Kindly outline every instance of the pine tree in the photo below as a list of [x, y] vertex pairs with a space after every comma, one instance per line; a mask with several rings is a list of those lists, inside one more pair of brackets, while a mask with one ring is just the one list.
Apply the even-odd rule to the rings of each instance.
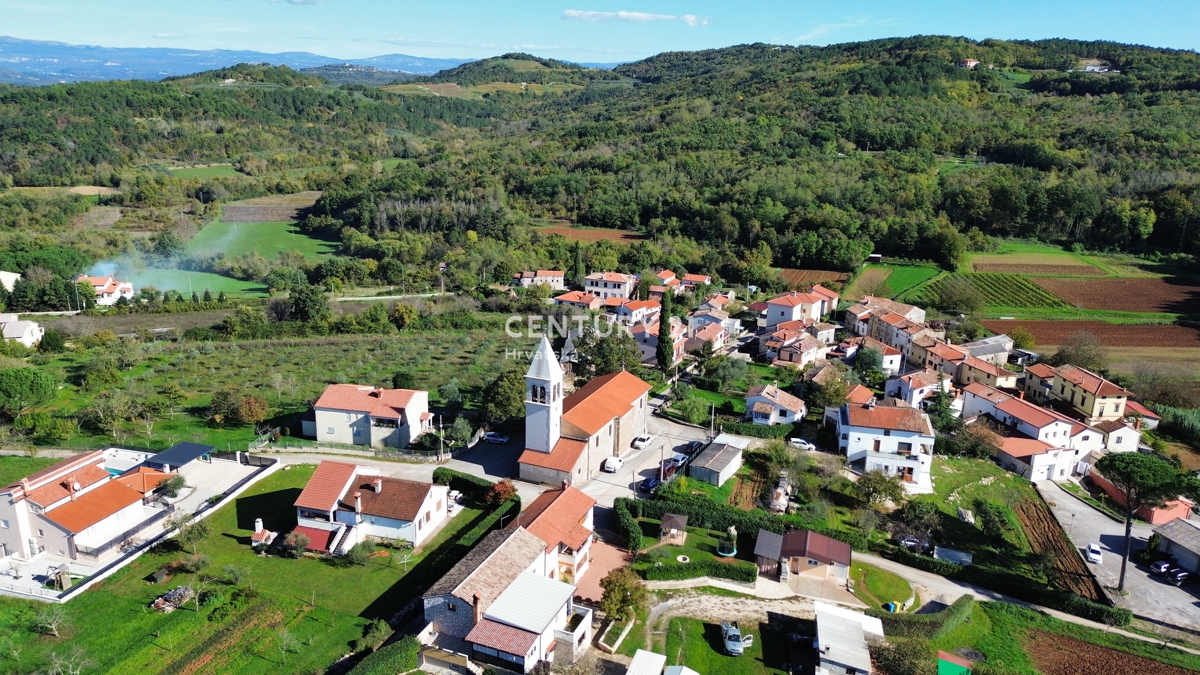
[[210, 290], [206, 288], [203, 294], [203, 302], [212, 302], [213, 298]]

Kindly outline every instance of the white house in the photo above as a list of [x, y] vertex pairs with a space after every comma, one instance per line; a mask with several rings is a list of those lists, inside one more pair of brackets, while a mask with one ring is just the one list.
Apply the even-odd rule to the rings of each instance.
[[973, 383], [963, 388], [964, 405], [963, 416], [967, 420], [985, 414], [1025, 435], [1055, 447], [1077, 450], [1077, 456], [1081, 458], [1094, 450], [1102, 449], [1104, 440], [1101, 432], [1097, 429], [1065, 416], [1052, 409], [1040, 407], [1018, 397], [979, 383]]
[[589, 275], [585, 278], [585, 290], [590, 294], [602, 299], [607, 299], [613, 297], [627, 299], [633, 299], [638, 283], [637, 277], [633, 275], [610, 272], [597, 272]]
[[550, 560], [548, 573], [553, 574], [553, 566], [557, 563], [557, 578], [570, 582], [577, 580], [588, 568], [594, 533], [594, 522], [593, 509], [597, 501], [570, 485], [544, 491], [514, 519], [510, 527], [522, 527], [546, 542], [546, 553]]
[[641, 322], [649, 321], [660, 314], [661, 306], [659, 302], [648, 300], [631, 300], [623, 303], [616, 308], [614, 313], [617, 321], [623, 324], [630, 325]]
[[844, 341], [841, 345], [848, 358], [855, 356], [863, 349], [873, 350], [881, 354], [881, 369], [885, 375], [891, 376], [899, 373], [902, 367], [903, 355], [901, 351], [885, 343], [870, 337], [855, 337]]
[[1018, 437], [1003, 437], [996, 458], [1002, 467], [1031, 481], [1048, 480], [1065, 480], [1074, 473], [1080, 457], [1076, 451], [1066, 448], [1056, 447], [1035, 439]]
[[935, 435], [928, 415], [919, 409], [901, 405], [877, 404], [872, 400], [862, 405], [846, 403], [839, 411], [837, 429], [840, 449], [845, 452], [852, 469], [860, 473], [878, 469], [889, 475], [900, 475], [909, 493], [919, 494], [932, 492], [931, 468]]
[[17, 314], [0, 314], [0, 329], [5, 340], [17, 342], [28, 348], [34, 347], [44, 337], [45, 329], [36, 322], [25, 320], [20, 320]]
[[349, 384], [330, 384], [313, 406], [315, 421], [304, 421], [304, 434], [314, 436], [320, 442], [405, 448], [422, 434], [432, 428], [432, 414], [428, 412], [428, 392], [422, 390], [390, 389]]
[[712, 284], [712, 280], [711, 276], [702, 274], [684, 274], [680, 281], [684, 291], [690, 292], [699, 286], [706, 286]]
[[806, 323], [814, 323], [820, 320], [822, 314], [821, 309], [828, 305], [828, 298], [821, 295], [792, 291], [775, 297], [767, 301], [766, 320], [766, 326], [770, 328], [782, 323], [793, 321], [802, 321]]
[[739, 320], [730, 316], [724, 309], [700, 309], [689, 314], [688, 326], [689, 330], [694, 332], [708, 324], [719, 323], [729, 335], [737, 335], [741, 330], [741, 325]]
[[755, 424], [765, 425], [790, 424], [803, 419], [807, 411], [804, 401], [793, 395], [783, 391], [774, 385], [757, 385], [748, 389], [745, 399], [748, 418]]
[[110, 306], [115, 305], [121, 297], [131, 301], [135, 295], [132, 282], [120, 281], [111, 276], [104, 277], [81, 275], [76, 279], [76, 283], [88, 283], [93, 287], [96, 297], [96, 304], [100, 306]]
[[712, 352], [719, 353], [727, 344], [728, 334], [719, 323], [709, 323], [698, 329], [693, 331], [692, 335], [687, 339], [685, 348], [689, 352], [702, 351], [705, 345], [711, 345]]
[[515, 274], [513, 279], [514, 285], [529, 288], [538, 285], [544, 285], [556, 290], [565, 290], [566, 288], [564, 271], [554, 270], [545, 270], [529, 271], [528, 270]]
[[1104, 449], [1109, 452], [1127, 452], [1137, 450], [1140, 442], [1141, 432], [1121, 420], [1109, 420], [1095, 424], [1095, 428], [1103, 434], [1104, 442]]
[[0, 286], [1, 286], [10, 293], [14, 290], [15, 282], [21, 278], [21, 274], [0, 270]]
[[369, 538], [410, 541], [414, 546], [422, 544], [446, 520], [448, 511], [448, 486], [383, 476], [381, 469], [342, 462], [322, 461], [295, 502], [298, 530], [310, 538], [309, 550], [342, 555], [356, 544]]
[[803, 369], [820, 359], [825, 358], [830, 350], [828, 346], [809, 333], [801, 333], [796, 339], [788, 342], [785, 346], [779, 347], [772, 362], [773, 367], [793, 367]]
[[881, 620], [855, 611], [819, 601], [814, 601], [817, 628], [818, 660], [815, 675], [871, 675], [873, 670], [869, 644], [884, 640], [884, 628]]
[[952, 388], [950, 378], [944, 374], [933, 370], [927, 369], [920, 371], [916, 371], [903, 376], [889, 378], [885, 384], [885, 392], [886, 396], [901, 400], [913, 407], [922, 407], [923, 402], [929, 397], [934, 396], [938, 390], [949, 393]]

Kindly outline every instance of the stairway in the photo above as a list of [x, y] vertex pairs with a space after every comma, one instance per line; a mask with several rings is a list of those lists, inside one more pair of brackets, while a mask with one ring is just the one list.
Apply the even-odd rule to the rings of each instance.
[[332, 548], [330, 553], [334, 555], [344, 555], [345, 552], [343, 548], [353, 528], [351, 525], [347, 525], [343, 529], [341, 534]]

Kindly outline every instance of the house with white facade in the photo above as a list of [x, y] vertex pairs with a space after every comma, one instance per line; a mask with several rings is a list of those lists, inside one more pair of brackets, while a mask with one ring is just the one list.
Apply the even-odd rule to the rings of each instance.
[[[766, 320], [765, 326], [769, 328], [782, 323], [793, 321], [803, 321], [806, 325], [819, 322], [823, 316], [828, 315], [836, 308], [837, 294], [820, 287], [814, 287], [813, 291], [807, 292], [793, 291], [779, 295], [767, 301]], [[818, 293], [817, 288], [822, 289]]]
[[729, 335], [722, 327], [720, 323], [709, 323], [694, 331], [686, 341], [685, 348], [687, 352], [698, 352], [703, 350], [707, 344], [714, 353], [718, 353], [726, 346]]
[[821, 359], [825, 358], [830, 350], [828, 346], [809, 333], [805, 332], [800, 334], [793, 340], [789, 340], [786, 345], [778, 348], [772, 361], [772, 365], [776, 367], [791, 367], [803, 369]]
[[1137, 450], [1140, 442], [1141, 432], [1122, 420], [1107, 420], [1096, 424], [1094, 428], [1102, 433], [1104, 441], [1104, 449], [1108, 452], [1127, 452]]
[[1017, 396], [977, 383], [963, 387], [964, 409], [964, 420], [983, 415], [989, 415], [1000, 423], [1013, 428], [1022, 434], [1054, 446], [1078, 450], [1080, 458], [1093, 451], [1103, 448], [1103, 434], [1097, 429], [1061, 414], [1052, 409], [1035, 405]]
[[421, 435], [432, 428], [432, 415], [428, 410], [428, 392], [422, 390], [390, 389], [350, 384], [330, 384], [313, 406], [314, 420], [302, 422], [304, 433], [322, 442], [397, 448], [407, 447]]
[[11, 293], [14, 290], [16, 281], [21, 278], [21, 274], [0, 270], [0, 285], [7, 291]]
[[526, 270], [522, 272], [514, 274], [513, 282], [514, 286], [519, 286], [525, 288], [529, 288], [539, 285], [544, 285], [554, 290], [566, 290], [565, 274], [563, 271], [555, 270], [540, 270], [532, 271]]
[[952, 391], [951, 378], [938, 371], [928, 369], [890, 378], [885, 383], [885, 396], [901, 400], [913, 407], [922, 407], [925, 400], [940, 391], [948, 393]]
[[736, 335], [741, 331], [741, 325], [739, 320], [730, 316], [724, 309], [700, 309], [691, 313], [688, 318], [688, 331], [696, 331], [708, 324], [717, 323], [731, 336]]
[[929, 416], [921, 410], [890, 400], [877, 404], [873, 400], [861, 405], [847, 403], [842, 406], [837, 417], [837, 434], [840, 449], [845, 452], [852, 469], [860, 473], [879, 469], [889, 475], [900, 475], [908, 492], [915, 494], [926, 494], [932, 492], [931, 469], [935, 436]]
[[883, 642], [884, 630], [881, 619], [825, 602], [815, 601], [814, 606], [816, 615], [817, 635], [817, 663], [815, 675], [870, 675], [874, 672], [869, 646], [874, 643]]
[[545, 491], [526, 507], [512, 522], [511, 527], [523, 527], [546, 543], [546, 553], [549, 558], [549, 565], [557, 565], [557, 573], [554, 577], [571, 583], [580, 578], [588, 568], [594, 533], [593, 509], [597, 501], [571, 485]]
[[804, 401], [782, 390], [777, 385], [762, 385], [750, 386], [745, 397], [745, 402], [748, 420], [755, 424], [766, 425], [791, 424], [803, 419], [807, 412]]
[[580, 291], [569, 291], [552, 299], [553, 304], [573, 307], [586, 310], [596, 310], [601, 308], [604, 304], [603, 299], [599, 296]]
[[661, 313], [661, 306], [659, 302], [648, 300], [629, 300], [618, 305], [613, 313], [617, 322], [627, 325], [654, 320]]
[[897, 349], [885, 343], [870, 337], [854, 337], [843, 341], [839, 346], [847, 359], [853, 359], [861, 350], [866, 349], [878, 352], [881, 356], [881, 370], [888, 376], [896, 375], [901, 371], [903, 363], [903, 354]]
[[623, 456], [630, 451], [633, 438], [646, 432], [647, 400], [650, 385], [625, 370], [594, 378], [569, 396], [563, 395], [563, 371], [547, 339], [543, 338], [534, 354], [526, 376], [526, 447], [518, 461], [521, 480], [560, 486], [565, 481], [571, 484], [590, 479], [597, 474], [605, 458]]
[[1076, 451], [1066, 448], [1057, 447], [1033, 438], [1021, 437], [1002, 437], [1000, 447], [996, 454], [996, 458], [1001, 467], [1031, 481], [1050, 480], [1065, 480], [1074, 474], [1080, 458]]
[[370, 539], [403, 540], [419, 546], [445, 522], [449, 509], [448, 486], [383, 476], [379, 468], [334, 461], [322, 461], [295, 502], [297, 521], [296, 530], [308, 536], [310, 551], [342, 555], [357, 543]]
[[20, 320], [18, 314], [10, 314], [0, 313], [0, 331], [3, 335], [4, 340], [16, 342], [28, 348], [33, 348], [41, 340], [45, 333], [45, 329], [36, 322], [25, 320]]
[[76, 279], [76, 283], [86, 283], [91, 285], [95, 293], [95, 301], [98, 306], [110, 306], [115, 305], [121, 297], [131, 301], [134, 296], [134, 289], [131, 282], [117, 280], [112, 276], [93, 276], [81, 275]]
[[639, 279], [634, 275], [611, 272], [597, 272], [588, 275], [585, 279], [585, 292], [604, 300], [613, 297], [627, 299], [634, 299]]
[[707, 286], [712, 284], [713, 280], [711, 276], [703, 274], [684, 274], [680, 280], [682, 288], [686, 292], [693, 292], [698, 286]]

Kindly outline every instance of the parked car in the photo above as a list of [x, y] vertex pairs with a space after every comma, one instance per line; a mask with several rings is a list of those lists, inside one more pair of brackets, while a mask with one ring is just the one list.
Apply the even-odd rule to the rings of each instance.
[[1085, 557], [1088, 563], [1097, 564], [1102, 564], [1102, 552], [1098, 545], [1094, 543], [1089, 543], [1085, 550]]
[[753, 645], [753, 636], [749, 635], [742, 635], [739, 624], [736, 620], [732, 622], [722, 622], [722, 631], [725, 649], [730, 656], [740, 656], [744, 653], [744, 649]]
[[637, 449], [643, 449], [649, 446], [653, 440], [653, 436], [648, 434], [640, 436], [634, 438], [631, 444], [632, 448]]
[[648, 477], [639, 482], [638, 486], [638, 490], [643, 492], [652, 493], [661, 483], [660, 479], [656, 477]]
[[703, 441], [692, 441], [687, 444], [683, 452], [690, 458], [693, 457], [700, 452], [704, 445]]
[[668, 480], [677, 472], [680, 466], [672, 457], [661, 462], [660, 465], [659, 475], [662, 480]]
[[812, 451], [816, 449], [812, 443], [802, 438], [792, 438], [788, 440], [792, 447], [805, 451]]
[[1188, 571], [1180, 569], [1173, 569], [1167, 573], [1166, 577], [1168, 581], [1177, 586], [1180, 586], [1185, 583], [1189, 583], [1192, 579], [1192, 575]]
[[489, 431], [484, 434], [482, 438], [483, 442], [493, 444], [507, 444], [511, 441], [509, 437], [498, 433]]
[[619, 457], [607, 457], [602, 464], [602, 470], [609, 473], [615, 473], [621, 469], [623, 465], [623, 459]]
[[1174, 563], [1169, 560], [1161, 560], [1155, 562], [1150, 565], [1150, 571], [1155, 574], [1164, 575], [1174, 568]]

